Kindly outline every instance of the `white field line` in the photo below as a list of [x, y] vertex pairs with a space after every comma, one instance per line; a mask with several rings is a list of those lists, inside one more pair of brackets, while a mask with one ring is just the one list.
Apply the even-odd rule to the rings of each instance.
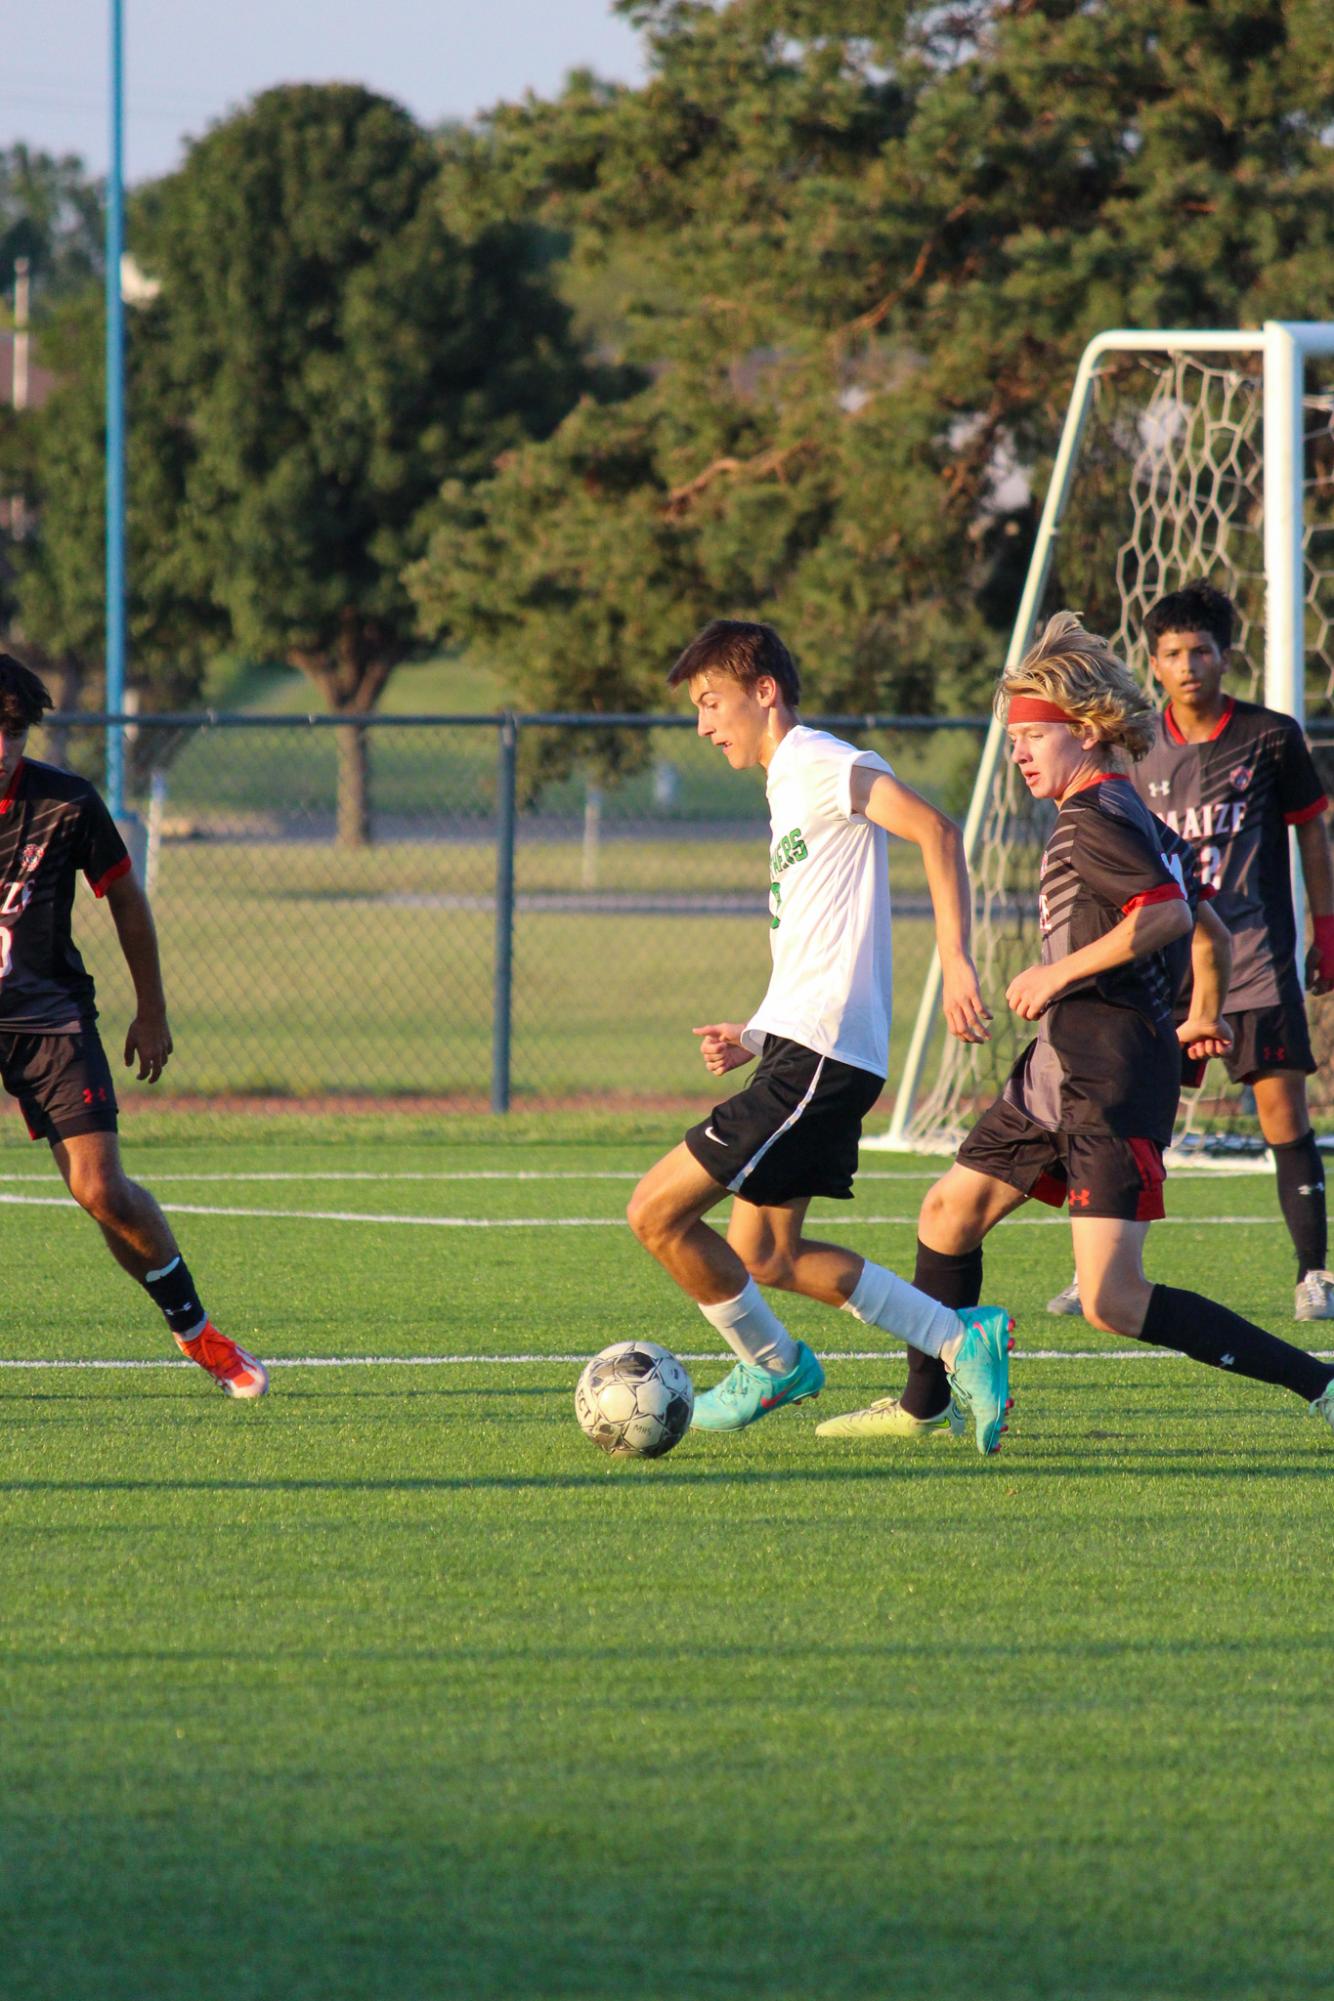
[[[265, 1358], [267, 1368], [312, 1368], [582, 1366], [587, 1355], [518, 1353], [506, 1355], [313, 1356]], [[133, 1370], [194, 1369], [198, 1365], [181, 1358], [163, 1359], [0, 1359], [0, 1370]], [[1176, 1352], [1149, 1347], [1105, 1351], [1014, 1350], [1012, 1362], [1076, 1362], [1133, 1363], [1143, 1360], [1185, 1360]], [[821, 1356], [827, 1362], [901, 1362], [905, 1351], [901, 1348], [891, 1351], [838, 1351]], [[707, 1354], [681, 1353], [677, 1359], [690, 1364], [720, 1364], [727, 1359], [722, 1351]], [[1334, 1351], [1311, 1351], [1320, 1360], [1334, 1360]]]
[[[168, 1202], [163, 1205], [170, 1213], [228, 1218], [325, 1221], [365, 1225], [463, 1229], [626, 1228], [624, 1217], [520, 1217], [508, 1218], [404, 1215], [391, 1213], [336, 1211], [208, 1205]], [[1273, 1214], [1249, 1216], [1168, 1217], [1160, 1220], [1158, 1227], [1173, 1225], [1274, 1226]], [[839, 1229], [884, 1226], [916, 1227], [917, 1215], [848, 1216], [837, 1217]], [[70, 1196], [30, 1196], [0, 1191], [0, 1205], [14, 1207], [51, 1207], [71, 1209], [75, 1206]], [[1068, 1219], [1063, 1213], [1047, 1215], [1019, 1215], [1005, 1219], [1007, 1223], [1034, 1226], [1064, 1226]]]

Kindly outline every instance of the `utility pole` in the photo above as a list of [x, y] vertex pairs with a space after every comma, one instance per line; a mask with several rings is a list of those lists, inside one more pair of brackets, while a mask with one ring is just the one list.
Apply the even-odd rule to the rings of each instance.
[[[111, 138], [106, 231], [105, 280], [106, 320], [106, 455], [105, 478], [106, 581], [105, 641], [107, 713], [118, 716], [123, 710], [126, 674], [125, 564], [124, 309], [121, 282], [121, 266], [124, 244], [123, 135], [123, 0], [110, 0], [110, 112]], [[122, 728], [111, 724], [106, 734], [106, 798], [111, 814], [118, 819], [124, 814], [124, 749]]]

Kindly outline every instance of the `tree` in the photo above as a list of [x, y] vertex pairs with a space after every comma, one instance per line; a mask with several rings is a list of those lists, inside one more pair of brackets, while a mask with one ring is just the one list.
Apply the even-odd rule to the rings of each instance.
[[[1015, 467], [1041, 492], [1080, 348], [1108, 324], [1210, 325], [1323, 315], [1334, 279], [1334, 13], [1312, 0], [1214, 0], [1166, 9], [1159, 0], [733, 0], [621, 0], [650, 41], [651, 79], [635, 91], [575, 78], [558, 101], [506, 108], [450, 157], [447, 198], [477, 215], [527, 217], [570, 233], [572, 268], [622, 274], [622, 359], [652, 373], [651, 385], [604, 412], [576, 411], [548, 440], [514, 452], [482, 488], [446, 491], [431, 547], [412, 577], [427, 622], [484, 644], [535, 703], [637, 707], [660, 700], [661, 675], [694, 623], [719, 611], [771, 616], [798, 645], [813, 703], [942, 712], [983, 699], [1017, 598], [1035, 510], [1003, 475]], [[509, 552], [513, 591], [495, 581], [502, 552]]]
[[[358, 87], [338, 85], [275, 88], [197, 143], [179, 172], [158, 186], [142, 257], [159, 281], [171, 399], [189, 404], [191, 429], [178, 534], [178, 573], [224, 615], [236, 645], [254, 657], [280, 657], [303, 670], [338, 715], [363, 718], [375, 705], [395, 665], [422, 642], [402, 573], [425, 545], [425, 511], [447, 477], [468, 486], [489, 471], [498, 454], [554, 427], [584, 380], [567, 315], [544, 276], [542, 247], [530, 226], [505, 220], [456, 237], [435, 195], [439, 153], [403, 109]], [[339, 839], [357, 843], [369, 837], [365, 731], [340, 731]]]
[[89, 176], [82, 160], [75, 155], [56, 157], [21, 143], [0, 150], [0, 292], [12, 296], [16, 259], [28, 258], [34, 308], [38, 312], [86, 288], [103, 270], [102, 184]]

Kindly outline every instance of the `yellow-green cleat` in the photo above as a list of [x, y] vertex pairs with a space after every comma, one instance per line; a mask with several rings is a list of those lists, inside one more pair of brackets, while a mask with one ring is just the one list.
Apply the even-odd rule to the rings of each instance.
[[966, 1419], [963, 1411], [951, 1400], [944, 1411], [930, 1418], [919, 1418], [904, 1410], [898, 1398], [884, 1397], [863, 1408], [825, 1420], [816, 1427], [816, 1436], [836, 1438], [892, 1438], [919, 1440], [942, 1434], [957, 1438], [963, 1437], [966, 1430]]

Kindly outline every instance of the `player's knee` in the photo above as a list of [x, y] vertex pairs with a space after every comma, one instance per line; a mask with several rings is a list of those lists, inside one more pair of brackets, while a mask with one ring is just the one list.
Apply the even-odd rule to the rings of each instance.
[[1082, 1313], [1089, 1325], [1099, 1331], [1130, 1336], [1142, 1324], [1145, 1286], [1114, 1278], [1105, 1278], [1096, 1284], [1088, 1285], [1081, 1279], [1079, 1288]]
[[980, 1239], [978, 1221], [960, 1201], [956, 1192], [939, 1183], [927, 1192], [919, 1212], [918, 1235], [922, 1242], [931, 1245], [933, 1249], [949, 1254], [969, 1249]]
[[651, 1251], [662, 1245], [672, 1234], [672, 1212], [661, 1196], [641, 1181], [632, 1195], [626, 1209], [627, 1221], [634, 1235], [643, 1246]]
[[99, 1164], [85, 1167], [76, 1167], [70, 1176], [69, 1187], [74, 1200], [99, 1224], [111, 1225], [131, 1220], [136, 1212], [138, 1191], [122, 1173], [107, 1170]]

